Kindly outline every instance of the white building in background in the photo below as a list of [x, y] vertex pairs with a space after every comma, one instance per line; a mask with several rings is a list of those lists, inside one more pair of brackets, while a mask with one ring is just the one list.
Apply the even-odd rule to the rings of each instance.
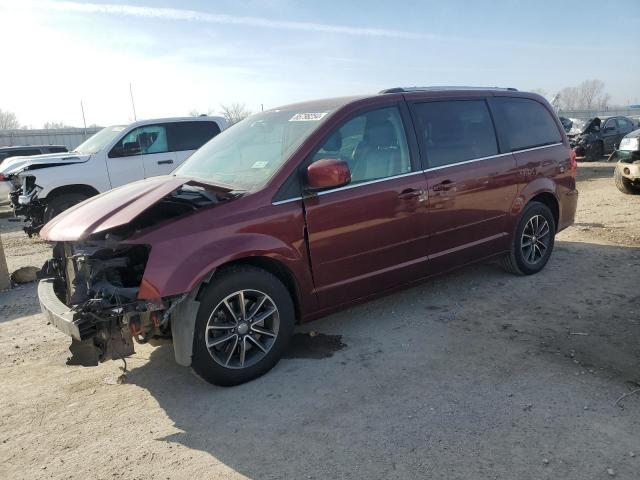
[[82, 128], [38, 129], [0, 130], [0, 147], [5, 146], [53, 145], [65, 145], [70, 150], [72, 150], [101, 129], [103, 127], [92, 127], [86, 129]]

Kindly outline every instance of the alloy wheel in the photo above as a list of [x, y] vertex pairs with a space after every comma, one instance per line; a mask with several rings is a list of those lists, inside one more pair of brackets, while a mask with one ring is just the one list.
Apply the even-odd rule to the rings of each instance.
[[533, 215], [526, 224], [522, 234], [521, 243], [521, 247], [522, 255], [525, 261], [530, 264], [535, 264], [543, 258], [549, 246], [551, 238], [551, 230], [548, 222], [544, 216], [540, 215]]
[[239, 369], [246, 368], [257, 363], [266, 356], [274, 344], [277, 337], [280, 321], [278, 309], [273, 300], [265, 293], [255, 290], [243, 290], [232, 293], [222, 300], [213, 310], [208, 320], [206, 329], [205, 340], [208, 352], [217, 363], [226, 368]]

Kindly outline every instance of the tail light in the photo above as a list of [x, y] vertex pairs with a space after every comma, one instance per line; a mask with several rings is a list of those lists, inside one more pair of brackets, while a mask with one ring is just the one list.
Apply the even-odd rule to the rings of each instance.
[[0, 181], [3, 181], [8, 180], [8, 176], [7, 178], [3, 173], [0, 173]]
[[570, 152], [570, 167], [571, 171], [575, 174], [577, 170], [577, 157], [575, 149], [571, 149]]

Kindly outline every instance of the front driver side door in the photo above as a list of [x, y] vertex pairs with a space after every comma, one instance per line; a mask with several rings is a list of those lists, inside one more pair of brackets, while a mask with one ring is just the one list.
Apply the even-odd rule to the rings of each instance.
[[602, 128], [602, 133], [604, 153], [607, 154], [613, 151], [619, 142], [620, 137], [617, 130], [617, 124], [615, 118], [609, 118], [604, 124]]
[[143, 162], [140, 146], [138, 142], [138, 132], [139, 128], [135, 128], [124, 134], [109, 151], [106, 158], [107, 169], [111, 186], [113, 188], [130, 183], [134, 181], [141, 180], [145, 178]]
[[304, 205], [313, 275], [319, 302], [324, 308], [333, 306], [393, 287], [425, 274], [426, 252], [425, 237], [427, 208], [425, 179], [416, 158], [410, 154], [404, 124], [398, 107], [394, 105], [356, 115], [338, 127], [312, 156], [311, 161], [327, 158], [337, 158], [348, 162], [353, 180], [348, 185], [305, 196]]

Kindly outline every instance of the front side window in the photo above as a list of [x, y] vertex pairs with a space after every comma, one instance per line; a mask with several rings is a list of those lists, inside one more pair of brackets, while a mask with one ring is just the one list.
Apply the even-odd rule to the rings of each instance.
[[424, 147], [429, 167], [443, 166], [465, 161], [496, 155], [498, 150], [495, 132], [485, 100], [456, 100], [454, 101], [438, 101], [422, 103], [414, 105], [418, 133]]
[[616, 130], [616, 119], [609, 119], [605, 122], [604, 127], [605, 131], [608, 129]]
[[114, 146], [109, 154], [110, 157], [123, 157], [144, 154], [164, 153], [169, 151], [166, 126], [162, 125], [149, 125], [136, 128], [127, 134]]
[[330, 158], [343, 160], [348, 163], [351, 171], [351, 183], [357, 183], [395, 176], [412, 171], [409, 151], [400, 113], [396, 107], [390, 107], [372, 111], [359, 115], [348, 121], [331, 134], [313, 156], [313, 161]]
[[185, 151], [196, 150], [220, 133], [220, 129], [216, 122], [210, 121], [187, 121], [185, 122], [176, 122], [168, 125], [169, 145], [171, 151]]
[[492, 109], [504, 151], [515, 151], [560, 143], [562, 138], [556, 123], [548, 110], [539, 102], [525, 98], [503, 97], [496, 97], [491, 100]]
[[193, 154], [179, 167], [174, 171], [175, 175], [198, 178], [209, 182], [226, 184], [239, 190], [252, 190], [263, 186], [285, 162], [289, 157], [304, 141], [327, 117], [335, 109], [336, 105], [317, 106], [281, 109], [268, 111], [253, 115], [232, 126], [216, 136]]

